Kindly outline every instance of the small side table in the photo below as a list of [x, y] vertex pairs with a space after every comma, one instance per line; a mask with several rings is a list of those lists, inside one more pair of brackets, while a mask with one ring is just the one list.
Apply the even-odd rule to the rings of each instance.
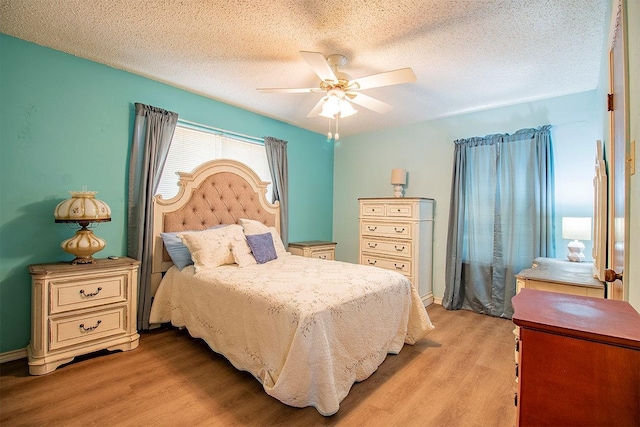
[[137, 290], [139, 261], [124, 256], [117, 259], [96, 259], [94, 263], [73, 265], [67, 262], [29, 265], [29, 269], [32, 279], [32, 322], [31, 341], [27, 348], [29, 371], [31, 375], [41, 375], [54, 371], [59, 365], [70, 362], [77, 356], [104, 349], [125, 351], [135, 349], [139, 343], [136, 321], [137, 315]]
[[335, 247], [337, 243], [328, 241], [302, 241], [300, 242], [295, 242], [289, 243], [289, 251], [291, 254], [305, 257], [333, 260], [335, 259]]

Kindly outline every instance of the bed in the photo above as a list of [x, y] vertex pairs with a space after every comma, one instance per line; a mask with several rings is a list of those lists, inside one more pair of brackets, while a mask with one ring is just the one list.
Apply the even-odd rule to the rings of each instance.
[[[406, 277], [399, 273], [375, 267], [291, 255], [285, 249], [279, 237], [279, 206], [266, 201], [266, 186], [250, 168], [234, 160], [217, 160], [205, 163], [190, 173], [180, 173], [179, 194], [168, 201], [157, 196], [154, 203], [152, 278], [154, 296], [150, 321], [186, 328], [191, 336], [203, 339], [212, 350], [228, 359], [237, 369], [250, 372], [261, 383], [267, 394], [290, 406], [299, 407], [313, 406], [324, 416], [335, 414], [354, 383], [368, 378], [389, 354], [397, 354], [405, 344], [413, 344], [434, 328], [418, 295]], [[181, 243], [186, 246], [194, 264], [185, 263], [175, 255], [175, 247]]]

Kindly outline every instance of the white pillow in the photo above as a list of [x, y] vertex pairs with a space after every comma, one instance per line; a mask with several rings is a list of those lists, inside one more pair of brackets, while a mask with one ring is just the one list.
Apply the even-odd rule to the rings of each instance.
[[268, 232], [272, 234], [275, 249], [278, 256], [279, 257], [287, 252], [282, 241], [280, 236], [275, 227], [269, 227], [259, 221], [247, 219], [239, 219], [239, 224], [243, 227], [245, 235], [252, 235], [268, 233]]
[[196, 272], [217, 267], [221, 265], [232, 264], [236, 262], [231, 250], [233, 240], [239, 235], [244, 238], [243, 232], [241, 227], [237, 225], [230, 225], [223, 228], [211, 229], [193, 233], [187, 232], [178, 234], [178, 236], [188, 248], [195, 265]]
[[235, 262], [240, 267], [245, 267], [251, 265], [253, 265], [257, 263], [251, 251], [251, 249], [243, 232], [238, 234], [240, 235], [235, 236], [231, 243], [231, 249]]

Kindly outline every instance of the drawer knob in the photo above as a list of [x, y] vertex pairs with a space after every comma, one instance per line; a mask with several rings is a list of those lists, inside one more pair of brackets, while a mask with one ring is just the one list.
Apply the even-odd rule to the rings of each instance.
[[96, 291], [97, 292], [89, 293], [84, 293], [86, 292], [82, 289], [78, 292], [85, 297], [92, 297], [98, 295], [102, 289], [101, 287], [98, 287]]
[[401, 233], [405, 231], [405, 228], [402, 228], [400, 229], [396, 227], [394, 227], [394, 229], [397, 233]]
[[368, 243], [368, 247], [371, 248], [375, 248], [377, 247], [377, 243]]
[[400, 247], [399, 247], [396, 245], [395, 247], [396, 251], [404, 251], [405, 247], [404, 246]]
[[367, 260], [368, 264], [370, 265], [374, 265], [378, 262], [375, 260], [369, 260], [371, 259]]
[[369, 231], [374, 231], [378, 228], [377, 227], [373, 227], [369, 226], [367, 227]]
[[405, 265], [403, 264], [399, 265], [396, 263], [394, 263], [395, 268], [398, 269], [404, 269]]
[[101, 323], [101, 320], [97, 320], [97, 322], [95, 326], [87, 327], [84, 326], [84, 324], [80, 324], [79, 327], [82, 331], [87, 332], [92, 331], [98, 328]]
[[326, 260], [327, 256], [326, 255], [322, 255], [322, 256], [317, 257], [324, 260]]

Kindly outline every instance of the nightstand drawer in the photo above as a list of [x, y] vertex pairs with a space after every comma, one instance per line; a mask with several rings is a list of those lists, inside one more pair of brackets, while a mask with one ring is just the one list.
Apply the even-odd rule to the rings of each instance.
[[407, 241], [392, 241], [376, 239], [367, 237], [362, 237], [362, 246], [361, 251], [366, 252], [374, 252], [376, 253], [394, 256], [406, 257], [410, 258], [412, 255], [412, 243]]
[[128, 276], [126, 272], [118, 275], [112, 275], [96, 276], [82, 280], [76, 278], [68, 279], [53, 280], [49, 282], [50, 302], [50, 314], [62, 313], [68, 311], [89, 307], [126, 301], [127, 295], [126, 285], [128, 280]]
[[407, 276], [411, 276], [411, 260], [398, 260], [390, 259], [374, 255], [362, 254], [361, 257], [360, 264], [374, 266], [382, 268], [399, 272]]
[[329, 249], [319, 250], [315, 250], [311, 251], [311, 255], [310, 256], [311, 258], [315, 258], [329, 260], [333, 260], [334, 258], [334, 252], [335, 252], [333, 248]]
[[99, 312], [94, 312], [73, 316], [60, 318], [50, 319], [50, 350], [76, 345], [80, 343], [112, 336], [127, 333], [126, 316], [126, 306], [119, 306]]
[[393, 237], [398, 238], [410, 238], [412, 234], [412, 224], [408, 223], [387, 223], [368, 221], [361, 221], [361, 235], [366, 236]]

